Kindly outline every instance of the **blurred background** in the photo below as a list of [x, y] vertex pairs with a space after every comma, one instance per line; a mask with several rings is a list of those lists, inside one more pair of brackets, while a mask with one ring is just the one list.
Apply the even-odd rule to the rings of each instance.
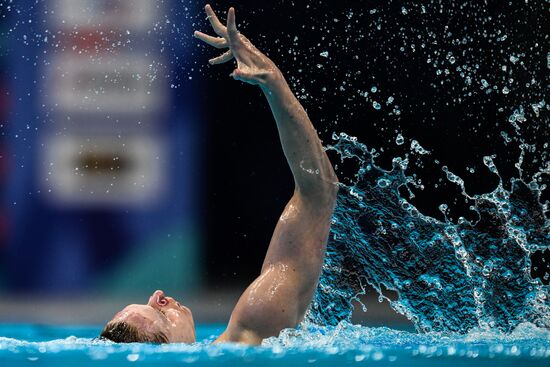
[[[155, 289], [163, 289], [191, 307], [198, 322], [226, 322], [239, 295], [258, 274], [273, 228], [294, 187], [285, 161], [271, 114], [258, 89], [229, 79], [233, 65], [209, 66], [206, 61], [218, 53], [190, 37], [195, 28], [213, 34], [202, 10], [204, 2], [176, 0], [1, 0], [0, 13], [0, 240], [0, 322], [82, 323], [101, 324], [128, 303], [143, 303]], [[503, 177], [512, 176], [518, 152], [491, 138], [499, 133], [493, 122], [508, 118], [510, 102], [498, 93], [480, 99], [463, 89], [463, 80], [448, 78], [444, 93], [432, 86], [443, 81], [410, 46], [416, 28], [428, 27], [457, 33], [472, 21], [441, 12], [441, 17], [428, 20], [375, 18], [376, 9], [401, 13], [404, 2], [394, 1], [382, 7], [371, 1], [307, 2], [212, 1], [224, 20], [227, 7], [237, 6], [237, 18], [243, 32], [281, 67], [327, 144], [333, 132], [345, 131], [381, 152], [380, 165], [390, 168], [392, 158], [403, 153], [403, 146], [394, 144], [397, 134], [416, 139], [436, 158], [467, 178], [472, 193], [489, 192], [499, 179], [483, 168], [482, 156], [497, 153]], [[427, 214], [443, 220], [438, 204], [459, 196], [455, 187], [446, 187], [442, 172], [425, 163], [417, 169], [427, 185], [434, 182], [437, 189], [418, 193], [415, 204]], [[491, 2], [490, 12], [510, 14], [521, 10], [532, 23], [516, 24], [508, 42], [536, 43], [538, 37], [527, 24], [541, 24], [537, 9]], [[356, 313], [356, 321], [371, 325], [408, 323], [370, 293], [364, 297], [370, 311]], [[380, 94], [380, 102], [398, 100], [399, 105], [380, 111], [357, 93], [357, 88]], [[493, 56], [490, 42], [476, 45], [475, 56], [484, 61]], [[458, 211], [448, 214], [452, 218], [468, 214], [468, 204], [453, 199]], [[377, 29], [387, 33], [360, 37], [368, 28]], [[340, 168], [340, 178], [352, 177], [353, 169]], [[413, 31], [394, 37], [405, 28]], [[353, 39], [362, 41], [342, 48]], [[517, 76], [519, 83], [531, 76]]]
[[[158, 27], [160, 33], [171, 9], [169, 4], [161, 1], [135, 0], [121, 1], [54, 0], [42, 1], [2, 2], [1, 98], [2, 138], [1, 149], [3, 206], [2, 210], [0, 256], [0, 290], [3, 308], [0, 319], [50, 322], [76, 320], [99, 322], [117, 309], [117, 302], [139, 302], [158, 287], [185, 295], [201, 290], [207, 281], [203, 274], [205, 259], [204, 237], [202, 230], [204, 200], [202, 196], [205, 122], [196, 84], [190, 81], [182, 93], [177, 94], [164, 76], [170, 71], [173, 56], [190, 59], [191, 45], [182, 45], [170, 55], [163, 54], [164, 39], [151, 32]], [[180, 19], [183, 34], [192, 32], [191, 23]], [[43, 311], [52, 303], [53, 316]], [[74, 308], [79, 302], [90, 309]], [[104, 301], [110, 304], [103, 310], [100, 305]]]

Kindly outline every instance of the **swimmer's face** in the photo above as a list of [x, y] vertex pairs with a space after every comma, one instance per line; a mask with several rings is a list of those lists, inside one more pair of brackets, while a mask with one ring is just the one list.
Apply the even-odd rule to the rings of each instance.
[[113, 323], [124, 322], [133, 326], [138, 329], [140, 333], [147, 335], [161, 335], [165, 336], [168, 343], [193, 343], [196, 339], [193, 317], [190, 309], [182, 305], [171, 297], [166, 297], [163, 291], [157, 290], [151, 296], [146, 304], [133, 304], [129, 305], [115, 315], [108, 325]]

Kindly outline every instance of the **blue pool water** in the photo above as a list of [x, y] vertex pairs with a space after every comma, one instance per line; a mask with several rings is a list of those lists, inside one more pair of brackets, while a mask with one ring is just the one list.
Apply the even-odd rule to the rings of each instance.
[[211, 341], [223, 330], [223, 325], [200, 325], [197, 329], [197, 343], [190, 345], [179, 344], [161, 345], [135, 344], [115, 344], [94, 339], [100, 331], [100, 327], [59, 327], [32, 325], [0, 325], [0, 365], [4, 367], [25, 365], [50, 366], [80, 366], [98, 365], [105, 366], [138, 365], [143, 366], [167, 363], [174, 365], [210, 366], [226, 365], [271, 366], [279, 365], [294, 366], [358, 366], [362, 365], [391, 366], [431, 366], [451, 364], [455, 366], [542, 366], [550, 364], [550, 331], [523, 323], [510, 333], [472, 331], [466, 334], [417, 333], [387, 328], [370, 328], [343, 322], [335, 327], [307, 327], [297, 330], [285, 330], [279, 337], [266, 340], [261, 347], [252, 347], [233, 344], [221, 345], [210, 345]]

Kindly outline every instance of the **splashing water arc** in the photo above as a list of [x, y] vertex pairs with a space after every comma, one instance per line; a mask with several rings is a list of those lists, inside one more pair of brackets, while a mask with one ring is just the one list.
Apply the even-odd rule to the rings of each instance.
[[[475, 224], [462, 218], [457, 225], [449, 221], [440, 221], [422, 214], [398, 192], [399, 187], [410, 184], [411, 180], [405, 173], [406, 165], [403, 160], [395, 159], [393, 169], [387, 172], [375, 165], [372, 152], [363, 144], [345, 134], [340, 134], [335, 145], [329, 148], [338, 152], [343, 159], [357, 159], [360, 165], [355, 183], [350, 186], [342, 185], [334, 217], [327, 255], [317, 293], [308, 316], [309, 321], [320, 324], [333, 324], [350, 319], [353, 308], [352, 301], [370, 285], [399, 312], [413, 321], [418, 330], [465, 332], [474, 328], [511, 330], [520, 323], [530, 321], [541, 327], [550, 327], [549, 287], [529, 277], [529, 255], [534, 251], [549, 247], [549, 222], [539, 201], [540, 190], [535, 181], [527, 183], [519, 179], [513, 180], [511, 192], [504, 189], [502, 183], [491, 193], [473, 196], [479, 219]], [[398, 299], [392, 302], [384, 294], [385, 289], [398, 292]], [[461, 179], [450, 173], [450, 179], [460, 185]]]

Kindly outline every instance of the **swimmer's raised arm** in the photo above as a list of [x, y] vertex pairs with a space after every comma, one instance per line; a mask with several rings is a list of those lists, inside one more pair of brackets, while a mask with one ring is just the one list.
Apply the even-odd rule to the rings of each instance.
[[227, 27], [223, 26], [209, 5], [204, 8], [212, 25], [219, 37], [213, 37], [198, 31], [194, 32], [196, 37], [217, 48], [229, 48], [225, 53], [208, 61], [213, 65], [227, 62], [235, 58], [237, 62], [237, 68], [230, 74], [234, 79], [259, 86], [267, 97], [278, 127], [283, 149], [295, 179], [297, 189], [304, 196], [312, 196], [319, 200], [318, 194], [326, 189], [333, 190], [336, 177], [317, 135], [305, 111], [290, 89], [281, 72], [273, 62], [261, 52], [244, 36], [236, 29], [235, 12], [233, 8], [229, 9]]
[[306, 112], [294, 95], [277, 66], [245, 37], [237, 31], [234, 8], [229, 9], [226, 28], [217, 17], [208, 4], [205, 9], [212, 26], [219, 37], [213, 37], [200, 32], [195, 32], [196, 37], [217, 48], [229, 48], [222, 55], [210, 60], [210, 64], [221, 64], [236, 58], [237, 68], [230, 74], [234, 79], [259, 86], [266, 96], [276, 122], [283, 150], [295, 179], [295, 191], [279, 220], [275, 229], [262, 267], [261, 274], [246, 290], [237, 303], [226, 331], [218, 338], [218, 342], [231, 341], [256, 344], [268, 337], [278, 335], [282, 329], [296, 326], [303, 318], [315, 291], [323, 262], [332, 213], [334, 209], [337, 190], [337, 177]]

